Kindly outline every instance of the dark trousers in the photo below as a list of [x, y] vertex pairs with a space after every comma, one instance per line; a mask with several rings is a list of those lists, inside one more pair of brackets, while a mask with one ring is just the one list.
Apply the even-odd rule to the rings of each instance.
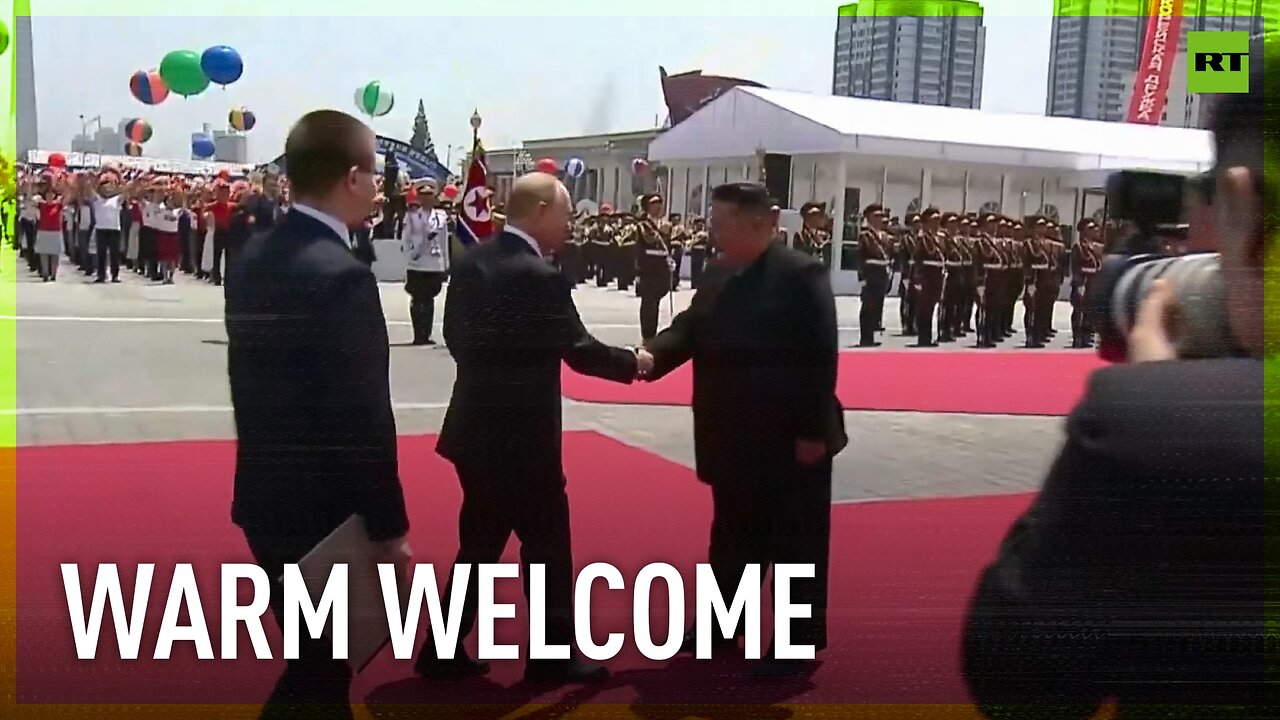
[[97, 263], [97, 280], [105, 282], [108, 263], [110, 266], [111, 279], [116, 280], [119, 276], [121, 248], [121, 231], [114, 230], [98, 229], [96, 233]]
[[197, 231], [194, 235], [193, 242], [194, 247], [193, 258], [193, 269], [197, 278], [203, 278], [208, 275], [202, 269], [203, 255], [206, 237], [206, 233]]
[[706, 258], [706, 249], [696, 248], [690, 251], [690, 263], [691, 287], [697, 289], [703, 274], [704, 266]]
[[1005, 333], [1010, 335], [1014, 334], [1014, 327], [1018, 304], [1023, 296], [1025, 280], [1025, 275], [1023, 271], [1019, 270], [1008, 274], [1006, 284], [1004, 326]]
[[876, 331], [882, 326], [884, 301], [888, 288], [889, 277], [886, 267], [868, 265], [863, 270], [864, 280], [861, 290], [861, 304], [859, 317], [860, 335], [860, 342], [865, 345], [873, 343]]
[[[353, 717], [349, 696], [352, 673], [346, 660], [333, 660], [331, 646], [327, 639], [310, 639], [304, 623], [299, 632], [299, 659], [286, 661], [286, 670], [279, 679], [260, 717], [264, 720], [275, 720], [279, 718], [314, 718], [346, 720]], [[245, 536], [256, 563], [264, 570], [271, 581], [271, 607], [279, 624], [283, 627], [283, 602], [282, 585], [276, 581], [283, 575], [283, 565], [296, 563], [330, 532], [290, 531], [286, 529], [245, 529]]]
[[[642, 277], [639, 287], [641, 298], [639, 316], [642, 341], [646, 341], [655, 337], [658, 331], [660, 308], [662, 298], [666, 296], [668, 289], [661, 287], [661, 283], [651, 282]], [[656, 288], [650, 285], [659, 285]]]
[[20, 220], [18, 227], [24, 254], [28, 261], [29, 268], [33, 271], [39, 271], [39, 261], [35, 249], [37, 226], [36, 222], [29, 220]]
[[444, 273], [406, 270], [405, 290], [410, 297], [410, 317], [413, 330], [415, 344], [421, 344], [431, 339], [434, 321], [435, 299], [441, 291], [445, 277]]
[[[832, 462], [828, 459], [809, 467], [794, 465], [786, 479], [769, 478], [763, 482], [743, 477], [712, 485], [713, 507], [709, 560], [722, 596], [730, 599], [737, 590], [746, 565], [761, 564], [763, 577], [773, 564], [814, 564], [815, 578], [793, 580], [791, 587], [793, 602], [811, 605], [811, 617], [792, 621], [792, 643], [814, 645], [818, 652], [826, 647], [832, 487]], [[719, 627], [713, 627], [712, 637], [720, 637]], [[733, 635], [743, 632], [741, 625]]]
[[1040, 342], [1048, 342], [1053, 323], [1053, 314], [1060, 287], [1054, 283], [1049, 282], [1037, 285], [1035, 297], [1035, 332]]
[[188, 229], [185, 234], [181, 233], [179, 235], [180, 254], [179, 269], [185, 273], [191, 273], [193, 270], [193, 257], [197, 266], [199, 257], [194, 254], [194, 248], [195, 234], [194, 229]]
[[212, 281], [216, 284], [222, 284], [222, 273], [223, 256], [226, 251], [229, 232], [223, 229], [215, 229], [213, 237], [212, 263], [211, 274]]
[[[538, 564], [545, 566], [546, 606], [546, 640], [548, 644], [573, 644], [574, 636], [571, 605], [574, 581], [568, 504], [562, 471], [530, 473], [528, 468], [497, 469], [472, 467], [462, 462], [455, 467], [464, 493], [459, 522], [460, 548], [454, 564], [472, 565], [460, 621], [458, 638], [460, 645], [474, 627], [478, 612], [477, 564], [498, 563], [513, 532], [520, 542], [521, 573], [527, 599], [529, 591], [529, 565]], [[421, 650], [425, 657], [436, 657], [435, 643], [428, 636]], [[453, 577], [451, 573], [449, 594], [445, 598], [452, 597]]]
[[918, 336], [918, 344], [923, 346], [932, 345], [934, 341], [933, 333], [935, 313], [943, 292], [943, 276], [941, 268], [923, 268], [921, 272], [921, 283], [915, 299], [915, 329]]
[[596, 287], [606, 287], [613, 277], [614, 261], [614, 252], [611, 245], [595, 245], [596, 281]]
[[672, 283], [671, 287], [675, 289], [679, 288], [681, 279], [681, 270], [685, 252], [682, 246], [677, 246], [673, 251], [672, 257], [674, 265], [672, 272]]
[[92, 247], [93, 234], [88, 230], [78, 230], [75, 232], [76, 244], [76, 260], [78, 267], [83, 274], [87, 275], [91, 275], [95, 269], [94, 252], [97, 248]]
[[903, 272], [903, 276], [899, 283], [900, 319], [903, 336], [912, 336], [917, 334], [915, 306], [917, 291], [913, 286], [910, 277], [910, 269]]
[[614, 251], [616, 265], [615, 276], [617, 280], [617, 289], [624, 291], [629, 289], [636, 281], [636, 245], [621, 246]]

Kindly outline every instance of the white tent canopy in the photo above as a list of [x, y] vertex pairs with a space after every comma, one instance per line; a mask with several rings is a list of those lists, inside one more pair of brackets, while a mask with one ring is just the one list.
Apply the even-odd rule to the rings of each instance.
[[753, 157], [758, 150], [791, 155], [859, 155], [888, 156], [933, 161], [1084, 172], [1105, 172], [1129, 167], [1188, 174], [1208, 170], [1213, 158], [1212, 133], [1199, 130], [1017, 114], [993, 113], [967, 109], [742, 87], [735, 87], [651, 142], [648, 159], [661, 162], [698, 162], [716, 159]]

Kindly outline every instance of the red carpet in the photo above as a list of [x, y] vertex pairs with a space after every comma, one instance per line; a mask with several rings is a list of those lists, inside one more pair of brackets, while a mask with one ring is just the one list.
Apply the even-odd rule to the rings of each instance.
[[[197, 661], [190, 643], [178, 643], [173, 661], [112, 661], [116, 643], [107, 617], [98, 661], [76, 661], [58, 564], [158, 563], [142, 645], [144, 659], [152, 654], [174, 563], [194, 562], [215, 651], [220, 643], [217, 564], [250, 561], [241, 536], [228, 519], [234, 443], [218, 442], [20, 448], [18, 459], [18, 700], [23, 703], [261, 703], [279, 672], [279, 661]], [[606, 688], [574, 691], [577, 703], [965, 703], [967, 694], [957, 668], [961, 615], [977, 573], [1029, 496], [1016, 496], [840, 505], [834, 509], [831, 646], [813, 680], [794, 687], [752, 680], [738, 672], [742, 661], [652, 663], [639, 656], [631, 644], [611, 665], [616, 679]], [[611, 561], [630, 582], [641, 565], [656, 561], [671, 562], [691, 579], [693, 564], [703, 560], [710, 512], [709, 493], [685, 468], [593, 433], [571, 433], [564, 437], [578, 567], [594, 561]], [[402, 468], [413, 524], [411, 541], [420, 562], [450, 563], [457, 543], [456, 515], [461, 496], [450, 467], [432, 453], [432, 438], [416, 437], [402, 440]], [[410, 663], [394, 661], [387, 651], [357, 681], [352, 697], [374, 703], [489, 703], [516, 707], [536, 698], [513, 695], [521, 663], [496, 662], [489, 683], [430, 686], [412, 679]], [[600, 591], [594, 604], [595, 632], [631, 632], [631, 593]], [[518, 620], [499, 623], [499, 640], [516, 643], [526, 636], [519, 583], [507, 582], [501, 592], [520, 608]], [[273, 649], [279, 647], [274, 622], [266, 622]], [[121, 570], [125, 588], [131, 589], [135, 572]], [[665, 613], [655, 613], [654, 628], [665, 628]], [[241, 656], [251, 648], [242, 629]]]
[[[1083, 392], [1088, 374], [1106, 364], [1090, 352], [868, 352], [841, 352], [836, 392], [846, 410], [857, 410], [1058, 416], [1067, 414]], [[655, 405], [690, 405], [692, 394], [692, 367], [688, 364], [659, 381], [628, 386], [580, 375], [566, 367], [562, 370], [563, 394], [574, 400], [598, 403]]]

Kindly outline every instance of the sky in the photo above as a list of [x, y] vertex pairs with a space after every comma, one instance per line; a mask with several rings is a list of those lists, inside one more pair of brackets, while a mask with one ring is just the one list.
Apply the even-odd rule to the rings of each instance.
[[[74, 0], [32, 0], [35, 69], [40, 145], [46, 149], [64, 149], [82, 128], [81, 115], [113, 127], [122, 118], [143, 117], [155, 128], [146, 156], [189, 158], [190, 135], [206, 123], [225, 130], [230, 109], [246, 106], [259, 120], [249, 135], [249, 161], [263, 162], [279, 155], [290, 124], [309, 110], [328, 107], [355, 113], [355, 88], [377, 79], [397, 97], [391, 114], [367, 121], [377, 132], [408, 141], [419, 99], [423, 100], [438, 156], [456, 163], [470, 141], [469, 117], [475, 108], [483, 118], [481, 137], [487, 148], [509, 147], [530, 139], [646, 129], [665, 118], [657, 66], [674, 73], [693, 70], [752, 79], [777, 89], [829, 93], [837, 1], [788, 0], [786, 17], [766, 17], [743, 11], [711, 16], [723, 0], [650, 3], [650, 16], [583, 14], [601, 6], [565, 0], [546, 2], [561, 15], [538, 17], [157, 17], [165, 12], [189, 12], [189, 1], [163, 0], [145, 3], [155, 14], [143, 17], [67, 17]], [[982, 110], [1042, 114], [1045, 100], [1052, 0], [989, 0], [985, 3], [987, 32]], [[157, 68], [166, 51], [200, 50], [219, 43], [236, 47], [245, 61], [245, 76], [225, 89], [214, 86], [188, 100], [174, 95], [150, 108], [131, 98], [127, 81], [134, 71]], [[381, 0], [380, 13], [413, 12], [422, 4]], [[778, 3], [755, 3], [776, 15]], [[7, 74], [0, 89], [7, 93]]]

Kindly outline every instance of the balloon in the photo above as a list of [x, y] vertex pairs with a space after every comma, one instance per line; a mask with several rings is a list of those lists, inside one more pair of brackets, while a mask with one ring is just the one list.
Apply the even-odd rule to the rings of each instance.
[[390, 113], [394, 106], [394, 95], [390, 91], [382, 89], [380, 82], [373, 81], [355, 91], [355, 104], [363, 113], [371, 117], [380, 117]]
[[203, 74], [212, 82], [224, 87], [239, 80], [243, 72], [243, 63], [238, 51], [228, 46], [220, 45], [206, 49], [200, 57], [200, 67]]
[[7, 51], [10, 43], [10, 35], [7, 27], [4, 23], [0, 23], [0, 55]]
[[139, 71], [133, 74], [130, 79], [130, 87], [131, 93], [135, 98], [146, 105], [155, 105], [164, 101], [169, 93], [169, 89], [157, 71]]
[[127, 142], [124, 149], [126, 155], [132, 157], [137, 157], [143, 155], [143, 149], [142, 145], [134, 142]]
[[151, 139], [153, 131], [151, 126], [144, 119], [136, 118], [126, 123], [125, 130], [125, 135], [127, 139], [133, 143], [145, 143]]
[[160, 75], [170, 90], [185, 97], [197, 95], [204, 91], [208, 86], [210, 81], [201, 68], [200, 57], [193, 51], [183, 50], [169, 52], [163, 59], [160, 66]]
[[648, 170], [649, 166], [647, 160], [640, 158], [635, 158], [631, 163], [632, 172], [637, 175], [642, 174]]
[[586, 169], [584, 161], [579, 158], [570, 158], [565, 165], [565, 175], [571, 178], [577, 178], [583, 175]]
[[254, 114], [245, 108], [240, 108], [231, 110], [229, 117], [229, 125], [238, 131], [245, 132], [252, 130], [256, 123], [256, 118]]
[[49, 167], [61, 169], [65, 169], [67, 164], [65, 155], [56, 152], [48, 155], [46, 163]]
[[216, 152], [216, 146], [212, 138], [207, 135], [201, 134], [197, 134], [192, 136], [192, 154], [195, 158], [204, 159], [214, 156]]
[[456, 199], [460, 192], [458, 187], [452, 183], [444, 186], [441, 195], [447, 200], [452, 201]]
[[542, 158], [536, 161], [534, 168], [536, 172], [551, 174], [556, 174], [559, 169], [559, 165], [553, 158]]

